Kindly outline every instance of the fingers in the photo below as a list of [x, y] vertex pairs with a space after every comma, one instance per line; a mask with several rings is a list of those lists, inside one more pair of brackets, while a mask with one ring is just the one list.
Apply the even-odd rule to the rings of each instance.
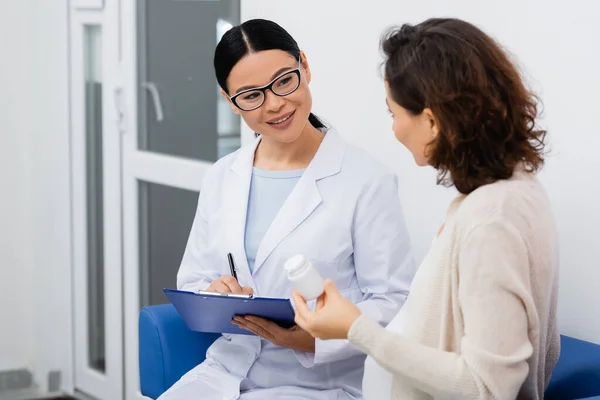
[[245, 316], [245, 320], [252, 324], [258, 325], [258, 326], [276, 336], [286, 330], [280, 326], [273, 322], [263, 318], [257, 317], [250, 315]]
[[242, 294], [243, 292], [241, 287], [238, 282], [233, 276], [229, 275], [224, 275], [219, 278], [220, 283], [221, 282], [227, 286], [228, 290], [226, 293]]
[[249, 316], [241, 317], [243, 316], [235, 316], [233, 322], [235, 324], [239, 327], [247, 330], [276, 344], [278, 343], [277, 336], [278, 338], [278, 329], [283, 330], [284, 329], [270, 321], [255, 317]]
[[335, 284], [332, 279], [327, 279], [324, 284], [325, 294], [328, 296], [339, 296], [340, 294]]
[[322, 295], [317, 298], [315, 309], [316, 312], [320, 311], [325, 305], [326, 301], [326, 293], [323, 293]]
[[292, 296], [294, 300], [294, 302], [296, 306], [296, 313], [301, 315], [305, 317], [311, 313], [311, 311], [306, 303], [304, 299], [298, 292], [294, 291], [293, 290]]
[[309, 332], [312, 336], [312, 333], [309, 328], [307, 321], [303, 318], [301, 314], [297, 313], [296, 314], [294, 320], [295, 324], [305, 331]]
[[314, 323], [308, 320], [313, 321], [312, 316], [308, 318], [307, 318], [302, 315], [298, 313], [296, 313], [294, 320], [297, 326], [314, 338], [318, 338], [316, 328]]
[[221, 280], [215, 280], [211, 282], [211, 284], [207, 290], [207, 291], [225, 293], [231, 293], [231, 291], [228, 286], [224, 284]]
[[296, 306], [294, 322], [300, 327], [304, 330], [312, 334], [311, 327], [308, 322], [308, 318], [312, 317], [312, 312], [308, 307], [305, 301], [297, 291], [293, 291], [292, 295], [294, 302]]
[[236, 316], [232, 321], [232, 323], [242, 329], [244, 329], [258, 336], [262, 337], [266, 339], [271, 340], [265, 336], [265, 332], [263, 332], [256, 327], [255, 325], [251, 324], [242, 317]]
[[233, 276], [229, 275], [222, 275], [219, 279], [212, 281], [210, 285], [206, 290], [208, 291], [226, 293], [242, 294], [246, 294], [253, 295], [253, 287], [241, 287], [239, 283]]

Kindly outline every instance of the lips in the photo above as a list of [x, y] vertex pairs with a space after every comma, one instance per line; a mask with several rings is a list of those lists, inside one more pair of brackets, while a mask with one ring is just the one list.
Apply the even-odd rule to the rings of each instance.
[[267, 123], [273, 125], [277, 125], [283, 123], [289, 119], [294, 113], [296, 111], [292, 111], [292, 112], [287, 113], [267, 121]]

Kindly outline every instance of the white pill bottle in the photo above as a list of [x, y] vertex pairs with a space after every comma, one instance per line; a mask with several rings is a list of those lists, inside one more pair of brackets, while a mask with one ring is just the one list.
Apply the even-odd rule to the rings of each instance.
[[285, 262], [284, 269], [286, 270], [288, 279], [292, 283], [292, 288], [300, 293], [306, 301], [317, 299], [324, 291], [324, 280], [318, 271], [307, 258], [300, 254], [292, 257]]

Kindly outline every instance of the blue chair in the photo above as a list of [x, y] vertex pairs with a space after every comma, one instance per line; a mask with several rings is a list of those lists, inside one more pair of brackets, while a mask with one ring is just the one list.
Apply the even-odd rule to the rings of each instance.
[[[221, 335], [215, 334], [203, 334], [191, 331], [187, 327], [173, 306], [169, 304], [142, 308], [139, 320], [139, 360], [141, 393], [155, 400], [184, 374], [205, 359], [206, 349]], [[594, 344], [565, 336], [561, 336], [561, 355], [545, 395], [547, 400], [556, 400], [592, 398], [600, 399], [600, 345]]]
[[183, 375], [204, 360], [207, 349], [220, 335], [201, 333], [191, 331], [171, 304], [146, 307], [141, 310], [139, 321], [139, 354], [140, 386], [142, 394], [153, 399], [157, 398], [178, 380]]
[[552, 378], [545, 395], [545, 399], [552, 400], [595, 398], [600, 399], [600, 345], [595, 344], [566, 336], [561, 336], [561, 354], [558, 362], [552, 374]]

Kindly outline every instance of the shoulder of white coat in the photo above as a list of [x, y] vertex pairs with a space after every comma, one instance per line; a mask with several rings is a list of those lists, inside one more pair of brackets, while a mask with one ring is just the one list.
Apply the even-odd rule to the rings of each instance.
[[215, 183], [221, 181], [226, 173], [230, 170], [232, 166], [235, 162], [240, 154], [245, 151], [249, 151], [250, 147], [256, 146], [253, 144], [249, 144], [235, 151], [224, 156], [219, 159], [210, 167], [206, 173], [203, 186]]
[[528, 220], [537, 215], [548, 212], [550, 207], [549, 201], [542, 184], [534, 174], [523, 171], [516, 171], [511, 178], [484, 185], [463, 198], [460, 205], [456, 209], [455, 221], [463, 227], [468, 229], [487, 222], [500, 220], [508, 222], [516, 226], [528, 225]]

